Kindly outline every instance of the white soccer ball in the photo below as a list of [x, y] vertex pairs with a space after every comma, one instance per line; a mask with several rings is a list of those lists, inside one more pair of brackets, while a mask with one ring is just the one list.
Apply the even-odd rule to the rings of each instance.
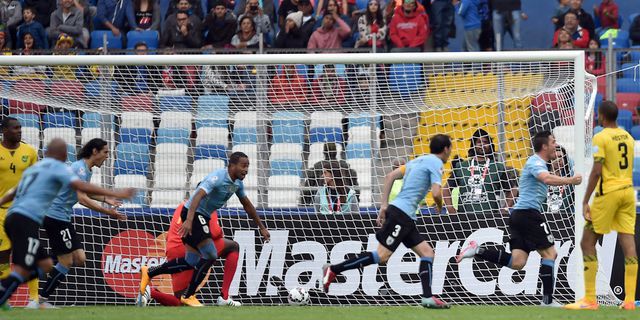
[[288, 296], [288, 300], [289, 304], [294, 305], [305, 305], [309, 304], [310, 300], [310, 296], [308, 291], [303, 288], [297, 287], [290, 290]]

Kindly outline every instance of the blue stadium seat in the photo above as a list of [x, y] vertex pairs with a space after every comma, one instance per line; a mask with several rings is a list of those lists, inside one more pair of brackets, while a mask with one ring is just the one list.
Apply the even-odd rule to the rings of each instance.
[[635, 46], [631, 48], [637, 49], [629, 52], [631, 61], [637, 65], [640, 60], [640, 50], [640, 46]]
[[119, 143], [116, 148], [116, 158], [121, 160], [134, 162], [145, 163], [147, 164], [150, 163], [150, 154], [149, 145], [130, 143]]
[[[616, 38], [613, 39], [612, 46], [614, 48], [629, 48], [630, 44], [629, 40], [629, 36], [630, 36], [628, 31], [620, 29], [621, 30], [618, 30]], [[600, 39], [602, 48], [608, 48], [609, 46], [609, 39], [607, 38], [603, 38], [605, 39]]]
[[638, 60], [632, 61], [634, 61], [630, 63], [626, 63], [622, 64], [621, 69], [623, 69], [623, 78], [628, 78], [633, 79], [635, 75], [637, 72], [637, 68], [634, 68], [639, 64]]
[[103, 38], [106, 34], [107, 38], [107, 49], [122, 49], [122, 36], [115, 37], [111, 31], [101, 30], [97, 30], [92, 32], [91, 31], [90, 39], [91, 37], [90, 49], [96, 49], [104, 46]]
[[[76, 161], [77, 160], [76, 153], [76, 147], [75, 145], [67, 144], [67, 159], [66, 163], [69, 164]], [[46, 154], [47, 149], [46, 146], [45, 146], [42, 151], [43, 151], [43, 154]]]
[[154, 49], [158, 48], [159, 40], [159, 35], [158, 31], [152, 30], [146, 30], [144, 31], [131, 31], [127, 33], [127, 49], [134, 49], [135, 44], [139, 42], [144, 42], [149, 49]]
[[[343, 78], [347, 77], [346, 76], [346, 66], [343, 64], [335, 64], [334, 66], [336, 74], [340, 77]], [[323, 64], [316, 64], [314, 68], [314, 77], [317, 78], [321, 75], [323, 74], [323, 69], [325, 65]]]
[[120, 136], [119, 143], [133, 143], [137, 144], [150, 145], [151, 139], [152, 131], [148, 129], [144, 128], [120, 128]]
[[[119, 96], [118, 89], [119, 91], [119, 84], [115, 81], [111, 81], [110, 87], [103, 82], [99, 81], [92, 81], [84, 84], [85, 96], [88, 98], [94, 98], [104, 96], [116, 97]], [[102, 90], [105, 90], [104, 95]]]
[[193, 99], [189, 96], [163, 96], [159, 98], [159, 107], [160, 111], [182, 111], [191, 112], [192, 108]]
[[177, 143], [182, 144], [189, 145], [190, 130], [185, 128], [161, 128], [157, 130], [156, 144], [167, 143]]
[[[370, 127], [373, 120], [373, 116], [371, 114], [367, 113], [353, 113], [348, 115], [348, 125], [349, 129], [354, 128], [352, 127], [365, 126]], [[376, 124], [378, 128], [380, 128], [382, 119], [380, 115], [379, 115], [375, 118], [377, 118], [377, 122]]]
[[76, 114], [75, 112], [65, 111], [64, 112], [44, 113], [42, 119], [44, 129], [48, 128], [63, 127], [68, 127], [73, 128], [77, 127]]
[[368, 6], [368, 4], [370, 0], [356, 0], [356, 4], [357, 8], [361, 10], [365, 9], [366, 10]]
[[222, 159], [226, 161], [227, 159], [227, 150], [226, 146], [220, 145], [199, 145], [195, 147], [194, 156], [195, 160], [205, 159], [216, 158]]
[[314, 128], [310, 129], [309, 143], [327, 142], [331, 142], [342, 143], [343, 139], [342, 128], [326, 127], [320, 128]]
[[257, 144], [257, 129], [255, 128], [243, 127], [239, 128], [235, 127], [233, 131], [232, 141], [233, 139], [233, 145], [246, 144]]
[[603, 101], [603, 97], [602, 93], [597, 93], [594, 107], [594, 115], [597, 120], [598, 114], [598, 109], [600, 105]]
[[131, 175], [135, 174], [140, 175], [147, 175], [148, 171], [149, 164], [147, 163], [136, 162], [123, 160], [121, 159], [116, 159], [114, 166], [114, 175], [130, 174]]
[[272, 126], [272, 143], [304, 143], [305, 130], [304, 117], [302, 113], [298, 112], [277, 112], [273, 115]]
[[640, 171], [634, 171], [633, 174], [633, 183], [634, 187], [640, 187]]
[[603, 129], [603, 127], [598, 125], [598, 126], [595, 127], [593, 133], [594, 135], [602, 131]]
[[636, 125], [631, 128], [630, 133], [634, 139], [635, 140], [640, 140], [640, 126], [638, 125]]
[[292, 160], [270, 160], [271, 171], [270, 172], [271, 176], [280, 175], [293, 175], [302, 176], [302, 172], [303, 165], [302, 161]]
[[20, 123], [23, 127], [27, 127], [40, 128], [40, 119], [38, 115], [34, 114], [11, 114], [10, 117], [17, 118]]
[[422, 69], [420, 64], [391, 64], [389, 79], [390, 90], [396, 92], [400, 93], [401, 96], [406, 97], [413, 93], [417, 93], [422, 90], [423, 80]]
[[633, 78], [622, 78], [616, 80], [617, 92], [625, 92], [636, 93], [640, 93], [640, 80], [635, 80], [635, 82]]
[[632, 116], [632, 112], [628, 110], [619, 110], [617, 122], [618, 125], [622, 127], [626, 130], [631, 132], [631, 128], [633, 125]]
[[347, 145], [346, 151], [346, 155], [347, 159], [354, 159], [363, 158], [367, 159], [368, 158], [372, 158], [372, 153], [371, 146], [370, 144], [362, 143], [351, 143]]
[[636, 171], [640, 172], [640, 157], [634, 157], [634, 172]]
[[198, 97], [198, 102], [196, 118], [196, 128], [205, 127], [221, 127], [226, 128], [228, 127], [227, 120], [229, 117], [229, 97], [220, 95], [207, 95]]

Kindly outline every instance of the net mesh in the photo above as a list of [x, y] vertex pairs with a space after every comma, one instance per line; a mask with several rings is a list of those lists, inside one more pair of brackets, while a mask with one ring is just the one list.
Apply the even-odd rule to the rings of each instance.
[[[402, 246], [387, 265], [346, 272], [328, 295], [316, 291], [323, 263], [335, 263], [376, 246], [375, 221], [384, 176], [398, 163], [428, 153], [430, 137], [438, 133], [451, 135], [454, 159], [445, 165], [444, 180], [450, 214], [436, 215], [430, 195], [424, 200], [418, 213], [418, 228], [435, 249], [433, 292], [455, 304], [531, 304], [540, 301], [538, 278], [539, 255], [533, 252], [524, 270], [518, 272], [475, 260], [456, 265], [451, 258], [471, 240], [505, 246], [507, 216], [501, 211], [517, 197], [518, 173], [532, 152], [530, 139], [537, 130], [552, 130], [568, 156], [552, 167], [559, 174], [570, 174], [574, 158], [591, 155], [588, 147], [584, 155], [575, 154], [574, 136], [584, 136], [586, 145], [591, 146], [593, 78], [585, 83], [586, 132], [574, 131], [575, 96], [574, 63], [565, 61], [497, 63], [488, 56], [485, 63], [250, 65], [112, 66], [4, 66], [0, 89], [5, 113], [21, 119], [23, 140], [40, 151], [53, 137], [61, 137], [69, 144], [69, 161], [73, 161], [80, 146], [98, 136], [110, 142], [111, 156], [102, 168], [94, 168], [92, 182], [110, 187], [137, 187], [141, 192], [125, 205], [126, 223], [107, 219], [78, 206], [74, 222], [87, 250], [87, 267], [75, 269], [51, 300], [69, 304], [111, 304], [134, 303], [139, 267], [164, 261], [164, 241], [173, 210], [211, 170], [224, 167], [231, 151], [243, 151], [252, 163], [244, 183], [247, 194], [272, 232], [272, 241], [263, 245], [235, 195], [218, 214], [226, 236], [241, 243], [239, 266], [230, 293], [244, 304], [286, 304], [286, 290], [298, 286], [312, 289], [312, 303], [331, 304], [403, 304], [419, 302], [420, 287], [415, 255]], [[567, 277], [574, 243], [574, 196], [571, 188], [550, 188], [546, 215], [559, 252], [556, 291], [561, 303], [575, 297]], [[198, 295], [204, 303], [212, 303], [219, 293], [223, 271], [219, 262]], [[339, 170], [332, 170], [333, 179], [325, 178], [322, 167], [325, 147], [335, 143]], [[171, 293], [169, 277], [154, 279], [154, 288]], [[492, 147], [482, 149], [470, 148], [473, 135]], [[338, 198], [325, 184], [337, 184]]]

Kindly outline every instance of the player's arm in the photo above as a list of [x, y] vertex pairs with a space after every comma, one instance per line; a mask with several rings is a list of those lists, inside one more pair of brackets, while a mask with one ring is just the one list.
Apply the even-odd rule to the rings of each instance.
[[16, 192], [16, 188], [13, 188], [1, 198], [0, 199], [0, 206], [2, 206], [7, 203], [13, 201], [14, 197], [15, 199]]
[[593, 165], [588, 181], [586, 191], [582, 202], [583, 206], [583, 215], [586, 220], [590, 221], [591, 219], [590, 213], [589, 202], [591, 196], [595, 189], [598, 182], [602, 175], [603, 161], [605, 159], [596, 158]]
[[454, 168], [449, 178], [445, 183], [445, 184], [442, 189], [443, 197], [443, 201], [448, 213], [454, 214], [458, 211], [454, 208], [451, 190], [457, 186], [457, 181], [455, 176], [456, 170], [455, 172], [456, 169]]
[[380, 211], [376, 220], [378, 226], [381, 227], [384, 223], [386, 215], [386, 211], [388, 206], [388, 199], [393, 185], [396, 180], [403, 178], [406, 168], [405, 164], [396, 169], [391, 172], [385, 176], [384, 181], [382, 193], [381, 206]]
[[77, 191], [79, 191], [92, 194], [108, 196], [124, 199], [129, 199], [134, 196], [136, 191], [134, 188], [130, 188], [111, 190], [96, 186], [86, 182], [77, 179], [70, 182], [70, 186]]
[[552, 174], [547, 171], [537, 174], [536, 178], [540, 181], [548, 185], [556, 186], [569, 185], [579, 185], [582, 180], [581, 174], [577, 174], [571, 177], [563, 177]]
[[443, 194], [442, 189], [443, 189], [440, 183], [433, 183], [431, 186], [431, 190], [433, 199], [436, 205], [436, 209], [438, 214], [441, 213], [443, 206]]
[[96, 201], [100, 201], [98, 200], [94, 201], [95, 198], [105, 198], [105, 196], [96, 196], [92, 195], [90, 196], [83, 192], [77, 190], [78, 201], [80, 204], [92, 210], [106, 215], [119, 220], [126, 220], [126, 215], [117, 212], [116, 208], [106, 208], [98, 204]]
[[112, 206], [117, 207], [121, 206], [122, 204], [122, 202], [115, 198], [111, 197], [94, 195], [88, 195], [88, 197], [96, 201], [106, 203]]
[[261, 220], [254, 206], [248, 197], [244, 196], [239, 199], [245, 211], [258, 227], [260, 233], [266, 242], [270, 240], [270, 234], [268, 230]]

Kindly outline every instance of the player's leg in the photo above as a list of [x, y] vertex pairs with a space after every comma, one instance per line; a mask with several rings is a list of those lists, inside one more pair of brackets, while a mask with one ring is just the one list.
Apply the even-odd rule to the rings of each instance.
[[[192, 276], [193, 272], [193, 268], [190, 268], [184, 271], [173, 273], [171, 275], [172, 290], [173, 294], [164, 293], [154, 288], [147, 287], [150, 297], [155, 300], [160, 304], [164, 306], [182, 306], [182, 302], [179, 300], [182, 293], [187, 287]], [[184, 245], [177, 247], [167, 248], [166, 256], [168, 261], [174, 260], [180, 258], [186, 260], [187, 252]], [[195, 265], [200, 258], [197, 253], [193, 253], [195, 260], [192, 265]], [[138, 306], [145, 306], [147, 303], [138, 302]], [[140, 296], [137, 301], [141, 301]]]
[[[434, 250], [426, 241], [422, 240], [421, 236], [416, 229], [413, 235], [409, 234], [405, 239], [405, 246], [409, 246], [420, 258], [419, 271], [419, 275], [423, 291], [421, 305], [426, 308], [443, 309], [448, 309], [450, 306], [432, 294], [431, 288], [432, 278], [432, 270], [434, 254]], [[421, 241], [416, 245], [412, 245], [412, 242], [416, 242]]]
[[217, 304], [221, 306], [241, 306], [241, 303], [233, 300], [229, 297], [229, 289], [237, 268], [237, 264], [239, 256], [239, 244], [233, 240], [222, 238], [213, 240], [216, 248], [223, 248], [218, 251], [218, 256], [225, 258], [222, 288], [221, 289], [221, 296], [218, 297]]
[[618, 231], [618, 241], [623, 251], [625, 259], [625, 274], [624, 278], [625, 294], [625, 298], [622, 307], [627, 310], [635, 310], [635, 296], [637, 283], [638, 263], [638, 259], [635, 240], [636, 210], [634, 192], [632, 188], [628, 188], [615, 192], [620, 195], [620, 206], [612, 224], [612, 229]]
[[557, 253], [554, 245], [547, 248], [536, 250], [541, 256], [541, 263], [539, 271], [539, 276], [541, 280], [543, 287], [543, 296], [542, 305], [557, 307], [561, 305], [554, 303], [553, 296], [555, 285], [555, 279], [554, 275], [555, 261], [557, 257]]
[[10, 266], [11, 246], [11, 242], [4, 228], [4, 224], [7, 212], [6, 213], [7, 209], [3, 208], [0, 208], [0, 279], [3, 279], [7, 277], [11, 271]]
[[[211, 237], [211, 231], [209, 227], [209, 222], [210, 218], [197, 213], [192, 226], [191, 234], [183, 238], [183, 242], [189, 252], [195, 251], [199, 253], [201, 258], [194, 267], [195, 270], [189, 285], [183, 294], [181, 300], [184, 304], [192, 306], [201, 306], [200, 302], [197, 304], [190, 300], [194, 294], [199, 284], [203, 281], [212, 265], [218, 257], [218, 252]], [[184, 220], [186, 217], [186, 210], [183, 210]]]

